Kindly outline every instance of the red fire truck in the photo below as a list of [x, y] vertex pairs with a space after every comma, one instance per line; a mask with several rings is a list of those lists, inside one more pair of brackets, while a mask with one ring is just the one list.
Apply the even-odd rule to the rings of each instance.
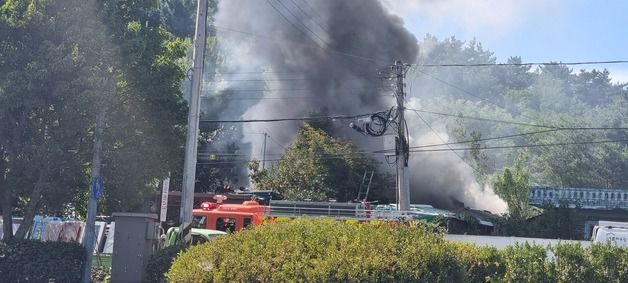
[[241, 204], [225, 204], [226, 196], [215, 196], [216, 202], [205, 202], [201, 203], [200, 208], [193, 210], [193, 219], [192, 228], [198, 228], [216, 230], [229, 232], [238, 231], [251, 225], [259, 225], [266, 219], [273, 219], [277, 217], [287, 217], [291, 218], [304, 216], [313, 217], [330, 217], [340, 219], [364, 219], [369, 218], [370, 207], [368, 203], [347, 203], [325, 202], [287, 201], [279, 200], [275, 201], [271, 201], [269, 206], [261, 205], [257, 202], [251, 200], [245, 201]]
[[219, 202], [205, 202], [201, 203], [200, 208], [193, 210], [193, 218], [192, 227], [230, 232], [237, 231], [252, 225], [258, 225], [262, 223], [268, 211], [268, 207], [261, 205], [255, 201], [245, 201], [241, 204], [223, 204]]

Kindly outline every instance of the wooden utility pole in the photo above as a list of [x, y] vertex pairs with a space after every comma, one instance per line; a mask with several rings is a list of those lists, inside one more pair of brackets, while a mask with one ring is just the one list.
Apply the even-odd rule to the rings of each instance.
[[409, 160], [408, 144], [404, 114], [405, 109], [404, 107], [405, 93], [404, 89], [405, 65], [400, 61], [396, 61], [393, 69], [397, 82], [396, 92], [395, 96], [397, 101], [398, 121], [398, 132], [396, 156], [397, 176], [398, 206], [398, 211], [410, 211], [410, 200], [409, 179], [407, 175], [408, 171], [408, 158]]

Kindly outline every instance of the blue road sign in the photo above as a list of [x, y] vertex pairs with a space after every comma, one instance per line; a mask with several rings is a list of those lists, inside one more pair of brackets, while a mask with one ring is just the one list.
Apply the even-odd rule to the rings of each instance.
[[104, 191], [104, 185], [102, 177], [99, 176], [99, 177], [94, 178], [92, 184], [92, 189], [93, 197], [97, 200], [99, 200], [101, 197]]

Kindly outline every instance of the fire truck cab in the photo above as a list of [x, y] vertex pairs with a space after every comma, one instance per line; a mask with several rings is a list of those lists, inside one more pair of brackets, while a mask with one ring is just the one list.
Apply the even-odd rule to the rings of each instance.
[[200, 208], [193, 210], [193, 218], [192, 227], [230, 232], [238, 231], [251, 225], [258, 225], [262, 223], [267, 212], [268, 208], [259, 204], [255, 201], [246, 201], [241, 204], [225, 204], [213, 202], [205, 202], [201, 203]]

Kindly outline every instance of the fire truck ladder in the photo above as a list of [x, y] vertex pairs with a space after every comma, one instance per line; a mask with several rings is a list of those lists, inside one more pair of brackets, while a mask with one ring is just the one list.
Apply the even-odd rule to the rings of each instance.
[[357, 198], [357, 201], [367, 200], [370, 189], [370, 186], [373, 178], [374, 172], [375, 171], [371, 171], [370, 173], [370, 177], [368, 183], [366, 187], [366, 191], [362, 193], [362, 189], [365, 182], [368, 171], [365, 171], [363, 177], [362, 182], [361, 182]]

